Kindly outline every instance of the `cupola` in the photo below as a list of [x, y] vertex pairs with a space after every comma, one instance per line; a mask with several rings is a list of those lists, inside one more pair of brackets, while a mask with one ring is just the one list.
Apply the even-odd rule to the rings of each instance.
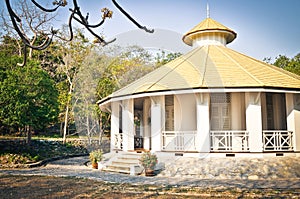
[[201, 22], [189, 31], [183, 36], [183, 40], [187, 45], [192, 46], [196, 46], [215, 45], [221, 45], [225, 46], [236, 38], [237, 34], [232, 30], [214, 20], [209, 17], [206, 18], [206, 19]]

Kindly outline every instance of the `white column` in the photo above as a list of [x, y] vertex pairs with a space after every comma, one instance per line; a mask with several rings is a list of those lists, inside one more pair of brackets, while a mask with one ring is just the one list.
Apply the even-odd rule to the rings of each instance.
[[196, 140], [197, 146], [197, 151], [205, 153], [210, 152], [210, 116], [209, 111], [210, 99], [209, 94], [202, 94], [202, 93], [197, 96], [197, 137], [196, 135], [197, 142]]
[[143, 127], [144, 132], [143, 136], [144, 134], [143, 140], [144, 138], [144, 149], [149, 150], [150, 150], [150, 122], [149, 124], [151, 115], [150, 114], [150, 110], [151, 102], [149, 98], [147, 98], [144, 100], [143, 107], [143, 122], [144, 126]]
[[123, 123], [122, 121], [123, 135], [123, 150], [125, 151], [129, 151], [134, 150], [134, 106], [133, 99], [128, 99], [123, 101], [123, 108], [122, 115]]
[[300, 124], [299, 126], [300, 120], [300, 95], [298, 94], [286, 94], [286, 98], [287, 124], [287, 130], [289, 131], [293, 131], [293, 137], [294, 151], [300, 151]]
[[111, 143], [110, 145], [111, 151], [118, 148], [118, 146], [117, 142], [116, 137], [119, 133], [119, 102], [112, 102], [111, 105]]
[[151, 98], [151, 149], [153, 152], [160, 151], [161, 151], [162, 140], [161, 140], [163, 125], [163, 121], [162, 117], [163, 113], [164, 100], [163, 96], [157, 96], [159, 97], [155, 97]]
[[262, 118], [261, 97], [261, 93], [247, 93], [245, 94], [246, 108], [246, 128], [249, 133], [249, 144], [250, 152], [261, 152], [263, 151], [262, 130]]

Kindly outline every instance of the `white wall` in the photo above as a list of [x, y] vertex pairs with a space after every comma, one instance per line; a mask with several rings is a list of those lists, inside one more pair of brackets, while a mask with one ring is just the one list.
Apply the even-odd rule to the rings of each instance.
[[225, 40], [226, 35], [223, 33], [213, 33], [212, 32], [205, 34], [201, 34], [201, 35], [194, 39], [193, 46], [197, 46], [214, 45], [221, 45], [226, 46], [226, 38]]

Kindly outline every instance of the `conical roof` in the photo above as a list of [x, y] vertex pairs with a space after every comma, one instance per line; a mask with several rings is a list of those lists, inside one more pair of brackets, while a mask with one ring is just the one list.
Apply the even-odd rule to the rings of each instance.
[[197, 39], [200, 36], [205, 34], [210, 33], [216, 32], [223, 33], [226, 40], [226, 44], [230, 43], [231, 42], [235, 39], [237, 35], [234, 31], [230, 29], [218, 22], [210, 18], [207, 18], [201, 22], [189, 31], [183, 36], [183, 40], [186, 44], [191, 46], [193, 44], [193, 40]]
[[159, 68], [121, 89], [113, 93], [109, 98], [113, 98], [118, 97], [138, 94], [143, 93], [149, 93], [165, 91], [172, 91], [179, 90], [209, 88], [207, 89], [220, 88], [264, 88], [291, 89], [300, 90], [300, 77], [294, 74], [272, 65], [267, 64], [223, 46], [215, 45], [208, 45], [199, 47]]

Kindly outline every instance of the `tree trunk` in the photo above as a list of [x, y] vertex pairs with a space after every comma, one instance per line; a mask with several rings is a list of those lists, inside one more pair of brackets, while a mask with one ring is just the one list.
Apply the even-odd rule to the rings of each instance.
[[63, 128], [64, 122], [61, 122], [60, 125], [60, 136], [63, 136]]
[[86, 120], [86, 127], [88, 140], [88, 144], [91, 146], [92, 141], [91, 140], [91, 132], [89, 126], [89, 117], [87, 113]]
[[69, 76], [68, 75], [68, 80], [70, 84], [69, 87], [68, 97], [67, 102], [65, 114], [64, 128], [63, 135], [63, 144], [67, 143], [66, 142], [67, 132], [68, 122], [69, 110], [70, 106], [69, 108], [71, 101], [71, 96], [73, 88], [73, 85], [71, 80]]
[[31, 143], [31, 135], [32, 137], [31, 132], [31, 127], [30, 126], [26, 126], [25, 129], [26, 129], [26, 133], [27, 137], [26, 135], [26, 141], [27, 145], [30, 145]]
[[66, 142], [67, 132], [68, 121], [69, 107], [69, 103], [67, 103], [65, 114], [65, 118], [63, 132], [63, 144], [67, 143]]

